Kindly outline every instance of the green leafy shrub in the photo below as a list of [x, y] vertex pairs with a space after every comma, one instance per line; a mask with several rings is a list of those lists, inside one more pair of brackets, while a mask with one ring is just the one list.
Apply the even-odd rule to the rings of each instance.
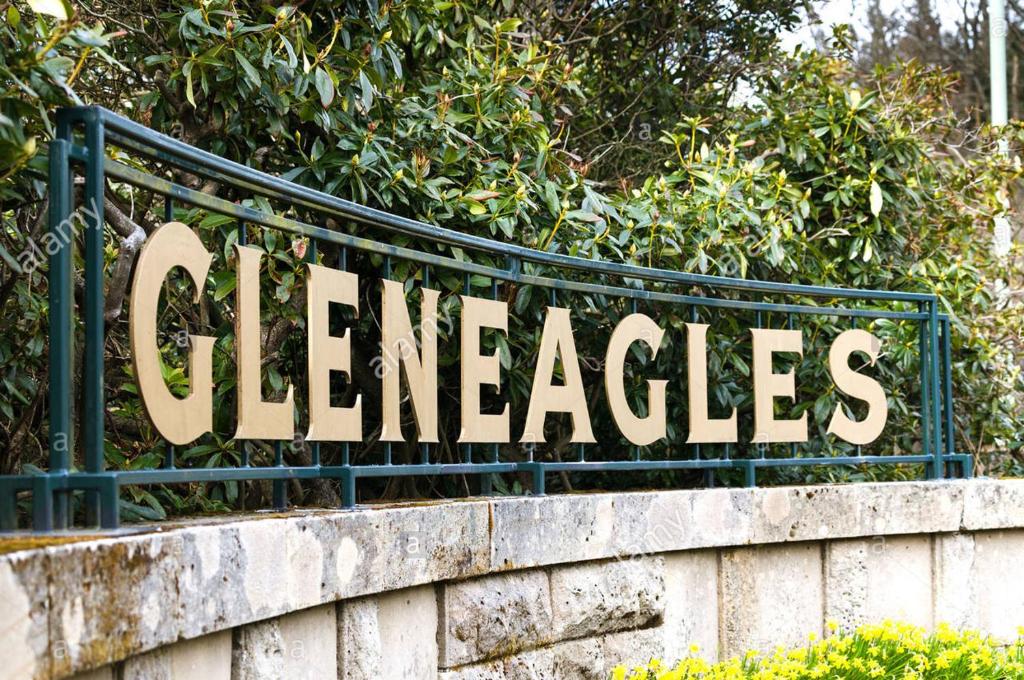
[[[401, 0], [386, 3], [317, 1], [279, 8], [256, 2], [208, 0], [168, 4], [156, 13], [145, 3], [125, 3], [101, 15], [84, 6], [63, 19], [24, 12], [0, 32], [3, 43], [3, 160], [0, 306], [0, 472], [24, 470], [45, 460], [45, 270], [20, 271], [15, 256], [44, 225], [43, 157], [28, 153], [49, 137], [55, 107], [78, 101], [102, 104], [199, 147], [343, 198], [482, 236], [587, 258], [777, 281], [936, 292], [954, 319], [957, 448], [979, 458], [1024, 439], [1016, 414], [1023, 385], [1012, 355], [1022, 331], [1019, 301], [998, 284], [1008, 266], [988, 252], [991, 218], [1006, 210], [1006, 192], [1020, 173], [1019, 163], [990, 154], [995, 140], [986, 135], [965, 137], [944, 101], [953, 84], [947, 75], [910, 64], [866, 75], [854, 71], [841, 44], [829, 53], [777, 54], [756, 39], [758, 64], [748, 70], [748, 98], [651, 123], [662, 132], [661, 172], [642, 181], [594, 181], [589, 174], [594, 159], [578, 156], [577, 120], [598, 120], [600, 111], [576, 118], [614, 77], [606, 60], [598, 71], [570, 60], [565, 44], [542, 41], [502, 3]], [[169, 382], [180, 387], [185, 377], [175, 330], [215, 336], [216, 433], [178, 454], [183, 466], [236, 464], [239, 450], [230, 438], [234, 422], [233, 255], [238, 229], [224, 217], [179, 204], [173, 217], [194, 227], [216, 258], [204, 307], [188, 304], [191, 288], [172, 278], [162, 318]], [[290, 382], [304, 412], [304, 241], [250, 228], [249, 241], [268, 252], [262, 300], [267, 399], [279, 399]], [[126, 354], [124, 309], [109, 308], [107, 464], [123, 469], [158, 465], [165, 447], [144, 416]], [[907, 323], [876, 322], [886, 352], [876, 369], [890, 396], [890, 425], [871, 453], [918, 451], [921, 435], [917, 373], [916, 329]], [[608, 326], [630, 310], [620, 300], [566, 294], [559, 303], [571, 307], [597, 436], [606, 458], [628, 454], [603, 404], [600, 368]], [[503, 361], [502, 397], [510, 399], [513, 422], [522, 422], [547, 294], [538, 289], [501, 284], [497, 292], [514, 310], [508, 341], [497, 340]], [[749, 315], [701, 312], [711, 324], [709, 369], [716, 377], [712, 414], [737, 406], [749, 429]], [[796, 364], [799, 393], [792, 412], [810, 411], [815, 452], [842, 450], [821, 432], [839, 399], [818, 358], [841, 324], [828, 318], [805, 323], [805, 360]], [[108, 185], [109, 271], [130, 271], [134, 255], [124, 244], [162, 222], [163, 203], [150, 193]], [[127, 492], [155, 514], [258, 505], [266, 490], [232, 483]], [[645, 376], [678, 375], [684, 356], [682, 310], [653, 305], [643, 308], [671, 331], [655, 363], [637, 355], [626, 367], [631, 403], [642, 406]], [[230, 190], [190, 174], [148, 163], [144, 169], [231, 201], [404, 245], [420, 244]], [[363, 393], [365, 422], [377, 424], [380, 382], [372, 370], [375, 309], [368, 308], [355, 329], [353, 390]], [[763, 482], [915, 476], [916, 469], [765, 472]], [[388, 496], [465, 493], [459, 481], [401, 481], [374, 491]], [[671, 391], [669, 439], [642, 455], [680, 455], [685, 395]], [[456, 404], [459, 386], [455, 351], [442, 335], [440, 403]], [[542, 456], [572, 456], [567, 419], [551, 418]], [[434, 283], [444, 290], [440, 312], [457, 314], [457, 295], [467, 283], [451, 272], [436, 271]], [[603, 477], [602, 484], [697, 484], [696, 475], [675, 472], [653, 478]], [[353, 255], [349, 267], [362, 275], [365, 301], [383, 263], [379, 257]], [[436, 459], [454, 460], [458, 418], [447, 415]], [[295, 487], [296, 502], [332, 503], [333, 495]], [[394, 278], [422, 279], [423, 269], [396, 261]], [[373, 432], [353, 460], [364, 463], [377, 454]], [[111, 275], [106, 299], [123, 297], [125, 281]], [[300, 446], [286, 455], [289, 463], [307, 464], [309, 451]], [[255, 443], [253, 464], [272, 460], [271, 448]], [[490, 280], [470, 277], [471, 292], [489, 295]], [[413, 460], [417, 446], [396, 447], [396, 460]], [[336, 264], [339, 252], [324, 247], [321, 261]], [[462, 251], [437, 246], [438, 253], [464, 259]], [[787, 320], [767, 314], [763, 322], [779, 327]], [[644, 144], [644, 168], [651, 164], [652, 145]], [[501, 456], [526, 455], [512, 445]]]
[[821, 641], [811, 638], [807, 646], [788, 650], [780, 648], [772, 653], [763, 655], [753, 652], [715, 664], [691, 656], [672, 666], [653, 659], [649, 665], [630, 669], [619, 667], [612, 674], [613, 680], [682, 680], [799, 679], [828, 678], [838, 680], [867, 680], [874, 678], [973, 680], [1016, 678], [1024, 676], [1024, 638], [1006, 647], [993, 639], [972, 631], [958, 632], [942, 624], [933, 635], [919, 627], [901, 623], [885, 622], [879, 625], [864, 625], [849, 633], [835, 633]]

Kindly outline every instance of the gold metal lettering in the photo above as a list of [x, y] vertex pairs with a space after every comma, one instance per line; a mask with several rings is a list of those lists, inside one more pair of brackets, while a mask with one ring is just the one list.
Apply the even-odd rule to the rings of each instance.
[[164, 381], [157, 331], [158, 305], [165, 278], [174, 267], [181, 267], [188, 273], [195, 287], [194, 303], [200, 300], [213, 257], [205, 248], [197, 235], [183, 223], [170, 222], [157, 229], [144, 244], [138, 257], [130, 297], [130, 342], [135, 373], [144, 407], [157, 431], [169, 442], [176, 445], [188, 444], [212, 429], [213, 408], [212, 359], [215, 338], [190, 334], [189, 372], [189, 394], [183, 398], [174, 397]]

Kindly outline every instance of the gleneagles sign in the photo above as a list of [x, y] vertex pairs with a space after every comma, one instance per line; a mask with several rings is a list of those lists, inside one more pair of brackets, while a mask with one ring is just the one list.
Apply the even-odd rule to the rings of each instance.
[[[158, 346], [157, 307], [165, 277], [175, 266], [184, 269], [195, 283], [197, 303], [213, 259], [196, 234], [184, 224], [172, 222], [161, 226], [147, 241], [138, 259], [132, 288], [130, 322], [131, 349], [142, 400], [155, 427], [172, 444], [188, 444], [212, 429], [213, 403], [212, 360], [214, 337], [190, 336], [189, 394], [181, 399], [172, 394], [163, 380]], [[330, 336], [328, 325], [330, 304], [343, 304], [359, 315], [358, 275], [309, 263], [307, 282], [308, 381], [309, 427], [306, 438], [311, 441], [362, 441], [363, 431], [361, 396], [349, 407], [331, 406], [329, 373], [336, 370], [351, 378], [351, 336]], [[283, 402], [264, 401], [261, 388], [261, 371], [259, 270], [263, 250], [236, 245], [237, 265], [236, 299], [237, 421], [236, 439], [290, 440], [294, 435], [294, 397], [291, 385]], [[382, 352], [402, 362], [420, 442], [438, 443], [437, 336], [438, 291], [420, 288], [419, 351], [409, 340], [415, 337], [401, 281], [382, 281]], [[548, 413], [569, 413], [573, 426], [572, 443], [595, 443], [568, 309], [548, 306], [521, 441], [544, 442], [544, 420]], [[461, 424], [460, 443], [508, 443], [511, 439], [509, 407], [499, 414], [481, 413], [481, 387], [501, 385], [499, 355], [481, 353], [480, 338], [485, 328], [508, 334], [508, 308], [506, 302], [463, 295], [461, 299]], [[652, 318], [636, 312], [622, 319], [609, 336], [603, 381], [610, 411], [623, 436], [636, 445], [651, 445], [666, 436], [666, 379], [647, 380], [647, 416], [639, 417], [627, 403], [623, 374], [626, 355], [633, 343], [642, 343], [656, 356], [665, 331]], [[808, 437], [807, 413], [796, 419], [777, 419], [773, 406], [775, 398], [795, 398], [795, 374], [773, 372], [773, 354], [783, 352], [802, 354], [802, 331], [754, 328], [751, 332], [755, 443], [804, 442]], [[852, 444], [865, 445], [880, 436], [887, 419], [886, 395], [877, 380], [849, 368], [851, 354], [862, 351], [873, 366], [879, 354], [880, 341], [866, 330], [850, 329], [836, 336], [828, 356], [831, 377], [839, 391], [868, 405], [864, 420], [853, 420], [839, 404], [831, 415], [827, 431]], [[709, 418], [705, 324], [686, 323], [689, 443], [738, 442], [736, 409], [728, 418]], [[404, 441], [400, 423], [400, 369], [382, 373], [382, 442]], [[563, 384], [552, 384], [557, 358], [563, 365]]]

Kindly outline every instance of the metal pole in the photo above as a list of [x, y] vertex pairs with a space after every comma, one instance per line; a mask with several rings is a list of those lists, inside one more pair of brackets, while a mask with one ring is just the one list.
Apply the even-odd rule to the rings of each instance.
[[1005, 0], [989, 0], [990, 75], [991, 101], [991, 121], [993, 126], [1001, 126], [1007, 122], [1007, 110], [1006, 45], [1007, 25], [1005, 13]]
[[[1005, 0], [989, 0], [990, 89], [991, 93], [991, 123], [995, 128], [1004, 125], [1008, 122], [1007, 103], [1007, 90], [1006, 39], [1008, 31], [1005, 8]], [[1012, 238], [1011, 227], [1008, 218], [1001, 213], [994, 218], [993, 248], [997, 256], [1005, 256], [1010, 252]], [[1004, 155], [1008, 154], [1008, 142], [1002, 138], [998, 144], [1000, 153]]]

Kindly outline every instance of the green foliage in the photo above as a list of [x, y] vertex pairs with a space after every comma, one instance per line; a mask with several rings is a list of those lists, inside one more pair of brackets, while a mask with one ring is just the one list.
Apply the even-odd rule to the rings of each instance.
[[[0, 359], [3, 468], [10, 471], [43, 460], [45, 420], [45, 276], [17, 266], [17, 253], [40, 234], [43, 187], [28, 145], [51, 135], [53, 107], [77, 100], [104, 104], [189, 143], [336, 196], [482, 236], [590, 258], [749, 278], [855, 287], [937, 292], [954, 318], [958, 448], [979, 454], [1023, 439], [1014, 414], [1021, 380], [1011, 354], [1020, 323], [1019, 307], [995, 286], [999, 268], [983, 237], [1020, 167], [990, 154], [988, 138], [962, 145], [945, 103], [949, 77], [910, 64], [863, 77], [852, 72], [843, 51], [785, 56], [768, 50], [766, 40], [788, 15], [766, 3], [765, 25], [745, 26], [752, 48], [729, 59], [758, 58], [746, 80], [751, 96], [726, 108], [723, 98], [694, 99], [693, 111], [672, 110], [634, 166], [662, 171], [634, 184], [620, 155], [621, 192], [587, 178], [593, 158], [579, 157], [578, 128], [599, 130], [601, 91], [628, 83], [609, 58], [588, 69], [568, 42], [540, 41], [544, 26], [511, 18], [504, 3], [397, 0], [388, 3], [316, 1], [277, 8], [254, 2], [206, 0], [165, 6], [158, 13], [130, 3], [103, 18], [119, 27], [113, 35], [87, 15], [10, 23], [4, 30], [1, 137], [9, 176], [3, 185], [4, 257]], [[177, 454], [183, 465], [237, 465], [242, 453], [229, 436], [234, 428], [234, 222], [181, 204], [173, 217], [194, 227], [215, 257], [203, 305], [191, 305], [191, 285], [172, 277], [161, 313], [167, 382], [185, 389], [183, 332], [215, 336], [216, 434]], [[292, 384], [304, 413], [304, 267], [312, 246], [277, 232], [249, 228], [248, 243], [265, 249], [262, 296], [266, 396], [276, 400]], [[132, 379], [123, 310], [108, 310], [108, 463], [129, 469], [158, 466], [165, 447], [146, 419]], [[886, 352], [874, 370], [890, 395], [890, 426], [872, 453], [909, 452], [920, 448], [920, 417], [916, 326], [880, 321], [872, 325]], [[548, 294], [540, 289], [502, 285], [497, 292], [513, 309], [509, 339], [486, 336], [484, 350], [499, 349], [514, 424], [523, 419]], [[750, 431], [750, 316], [699, 309], [700, 320], [711, 324], [709, 370], [716, 377], [711, 415], [739, 407], [742, 432]], [[562, 294], [559, 304], [571, 306], [596, 432], [610, 458], [626, 452], [603, 403], [600, 367], [609, 326], [631, 310], [620, 300]], [[374, 362], [380, 257], [350, 253], [349, 268], [362, 275], [360, 318], [338, 320], [354, 334], [353, 382], [338, 387], [345, 401], [362, 392], [365, 423], [378, 423], [380, 383]], [[794, 361], [800, 393], [789, 413], [810, 412], [814, 452], [835, 452], [823, 431], [839, 399], [821, 360], [842, 319], [803, 320], [806, 359]], [[147, 192], [108, 186], [110, 300], [125, 292], [134, 228], [149, 234], [162, 220], [163, 203]], [[136, 516], [260, 504], [265, 488], [229, 483], [173, 490], [135, 491], [125, 501]], [[685, 358], [684, 310], [652, 305], [641, 308], [670, 330], [655, 362], [638, 350], [626, 368], [631, 403], [643, 412], [647, 377], [677, 376]], [[221, 187], [214, 181], [147, 164], [184, 185], [269, 212], [418, 248], [424, 245]], [[490, 294], [490, 280], [435, 270], [443, 317], [458, 319], [457, 293]], [[680, 455], [685, 437], [686, 393], [678, 383], [670, 392], [668, 441], [644, 455]], [[459, 375], [451, 327], [442, 324], [441, 404], [458, 403]], [[571, 456], [568, 421], [551, 418], [542, 456]], [[429, 487], [376, 488], [386, 496], [465, 492], [453, 479]], [[438, 460], [456, 460], [457, 416], [445, 415]], [[410, 263], [394, 262], [394, 279], [422, 280], [426, 272]], [[380, 454], [370, 431], [367, 445], [352, 452], [359, 463]], [[257, 465], [273, 459], [270, 447], [254, 442], [249, 451]], [[334, 502], [327, 490], [306, 490], [298, 502]], [[859, 479], [879, 471], [830, 471], [827, 479]], [[286, 454], [290, 463], [308, 463], [309, 450], [300, 444]], [[480, 255], [437, 246], [441, 254], [484, 262]], [[319, 262], [335, 266], [341, 253], [323, 247]], [[417, 456], [413, 443], [396, 449], [396, 461]], [[760, 322], [781, 328], [788, 319], [767, 314]], [[690, 483], [687, 475], [666, 475], [657, 483]], [[643, 57], [642, 78], [654, 78], [657, 70]], [[659, 82], [652, 93], [682, 86]], [[791, 482], [801, 472], [772, 477]], [[508, 446], [506, 458], [525, 454]]]

